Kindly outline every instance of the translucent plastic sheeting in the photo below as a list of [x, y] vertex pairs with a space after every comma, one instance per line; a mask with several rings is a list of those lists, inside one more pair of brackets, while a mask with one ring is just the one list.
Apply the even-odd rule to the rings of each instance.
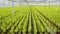
[[56, 0], [46, 0], [49, 1], [58, 1]]

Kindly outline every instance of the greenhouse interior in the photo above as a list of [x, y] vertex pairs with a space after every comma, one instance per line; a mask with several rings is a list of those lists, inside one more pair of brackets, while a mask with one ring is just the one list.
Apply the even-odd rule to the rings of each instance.
[[0, 0], [0, 34], [60, 34], [60, 0]]

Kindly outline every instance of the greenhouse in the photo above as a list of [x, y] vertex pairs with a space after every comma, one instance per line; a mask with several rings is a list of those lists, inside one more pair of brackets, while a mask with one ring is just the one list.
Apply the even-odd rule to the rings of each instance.
[[0, 34], [60, 34], [60, 0], [0, 0]]

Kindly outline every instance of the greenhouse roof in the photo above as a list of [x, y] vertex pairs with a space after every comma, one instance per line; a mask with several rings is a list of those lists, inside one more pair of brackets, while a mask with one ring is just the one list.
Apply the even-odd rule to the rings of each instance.
[[[15, 2], [24, 1], [60, 1], [58, 0], [13, 0]], [[13, 1], [11, 0], [9, 0], [9, 1]]]

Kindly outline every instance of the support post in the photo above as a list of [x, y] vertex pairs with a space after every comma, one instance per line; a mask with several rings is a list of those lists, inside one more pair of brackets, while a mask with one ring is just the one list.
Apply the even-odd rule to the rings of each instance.
[[12, 14], [14, 14], [14, 0], [12, 0]]

